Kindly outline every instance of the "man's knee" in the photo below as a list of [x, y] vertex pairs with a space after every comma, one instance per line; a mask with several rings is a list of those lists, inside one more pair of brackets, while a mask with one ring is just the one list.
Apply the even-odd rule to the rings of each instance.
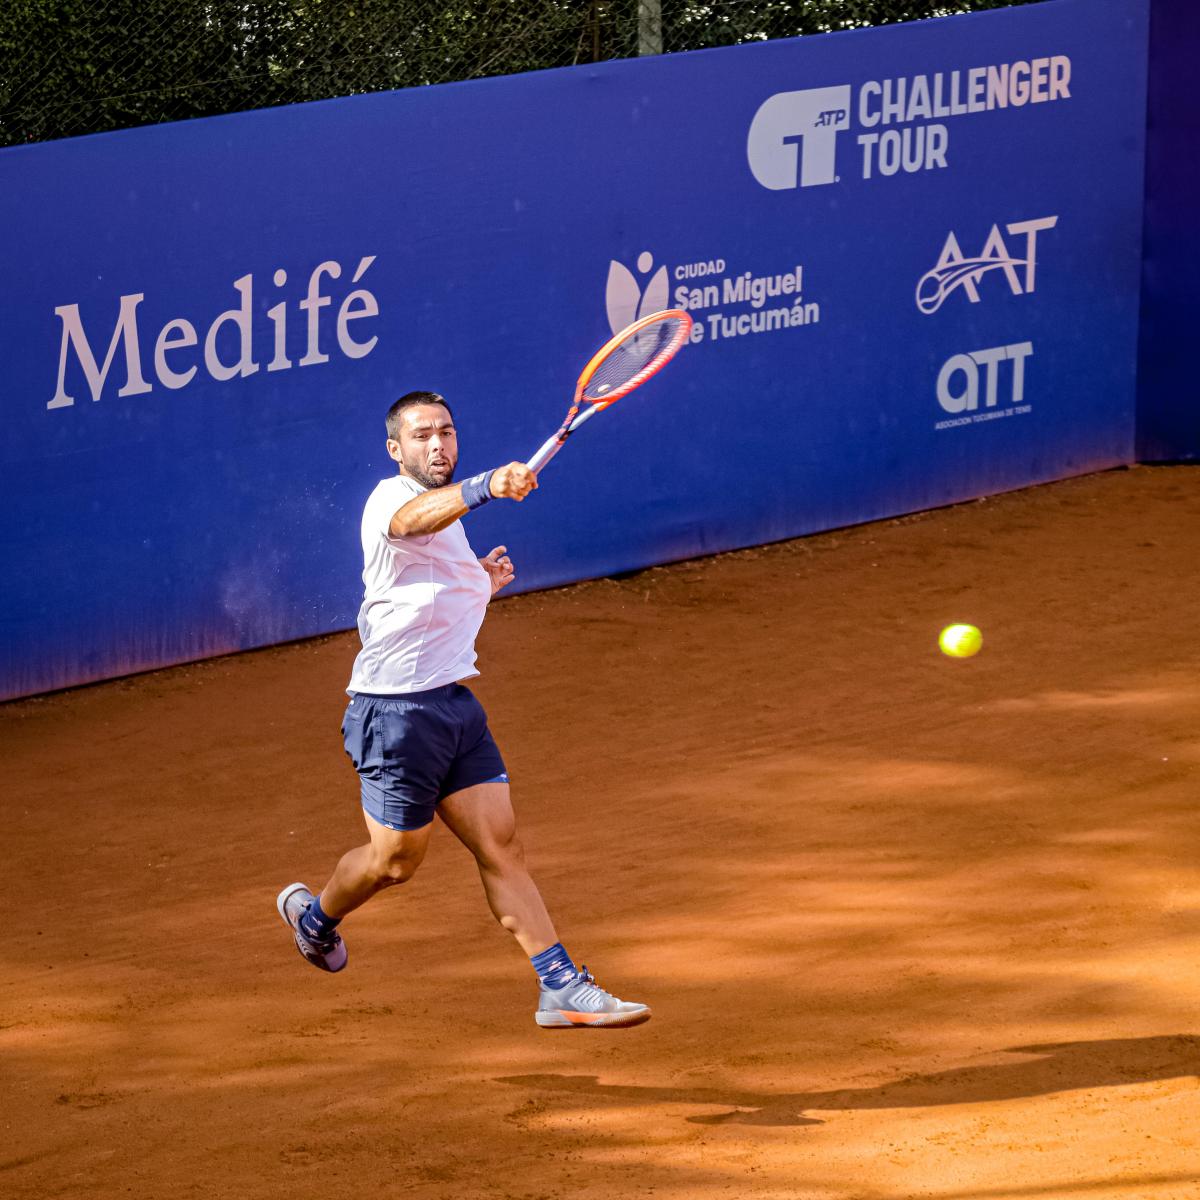
[[512, 867], [523, 869], [525, 861], [523, 845], [514, 827], [502, 831], [482, 842], [476, 849], [476, 857], [480, 864], [494, 870], [504, 870]]
[[420, 864], [422, 857], [409, 854], [384, 854], [376, 856], [372, 864], [377, 882], [385, 887], [393, 886], [405, 883], [414, 875]]

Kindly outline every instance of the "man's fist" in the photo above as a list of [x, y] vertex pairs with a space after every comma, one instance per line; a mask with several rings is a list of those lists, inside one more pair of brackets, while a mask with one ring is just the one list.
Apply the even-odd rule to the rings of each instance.
[[494, 497], [522, 501], [538, 484], [536, 475], [525, 463], [513, 462], [494, 470], [491, 481], [490, 489]]

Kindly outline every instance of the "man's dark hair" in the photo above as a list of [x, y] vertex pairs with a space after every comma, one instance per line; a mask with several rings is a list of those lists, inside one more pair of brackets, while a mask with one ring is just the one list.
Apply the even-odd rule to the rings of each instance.
[[401, 397], [389, 408], [386, 419], [386, 425], [388, 438], [399, 441], [401, 428], [400, 415], [404, 409], [416, 405], [436, 404], [444, 406], [453, 420], [453, 414], [446, 400], [439, 393], [428, 391], [413, 391]]

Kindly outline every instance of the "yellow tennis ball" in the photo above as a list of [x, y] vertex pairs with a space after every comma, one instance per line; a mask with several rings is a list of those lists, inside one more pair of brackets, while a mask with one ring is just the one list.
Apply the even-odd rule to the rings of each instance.
[[943, 653], [951, 657], [964, 658], [975, 655], [982, 646], [982, 634], [978, 628], [969, 624], [952, 624], [942, 630], [938, 639], [939, 647]]

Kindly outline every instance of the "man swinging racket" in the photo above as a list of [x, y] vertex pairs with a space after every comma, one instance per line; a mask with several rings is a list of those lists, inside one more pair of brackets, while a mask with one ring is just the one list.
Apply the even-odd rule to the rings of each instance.
[[347, 950], [337, 928], [342, 919], [382, 889], [410, 880], [425, 856], [436, 814], [475, 856], [491, 911], [530, 957], [541, 984], [536, 1023], [544, 1027], [623, 1027], [642, 1023], [652, 1015], [645, 1004], [621, 1001], [598, 986], [585, 967], [577, 968], [562, 945], [525, 863], [510, 799], [508, 775], [478, 699], [458, 681], [477, 674], [474, 644], [490, 598], [515, 577], [503, 545], [481, 559], [473, 556], [460, 517], [495, 498], [522, 501], [538, 483], [531, 467], [516, 461], [455, 485], [451, 483], [459, 454], [450, 406], [435, 392], [411, 392], [394, 403], [387, 414], [388, 451], [399, 473], [380, 482], [367, 501], [361, 524], [365, 594], [358, 621], [363, 646], [354, 663], [343, 730], [345, 747], [358, 773], [369, 842], [346, 853], [317, 897], [299, 882], [282, 890], [276, 903], [302, 957], [321, 970], [337, 973], [347, 965]]

